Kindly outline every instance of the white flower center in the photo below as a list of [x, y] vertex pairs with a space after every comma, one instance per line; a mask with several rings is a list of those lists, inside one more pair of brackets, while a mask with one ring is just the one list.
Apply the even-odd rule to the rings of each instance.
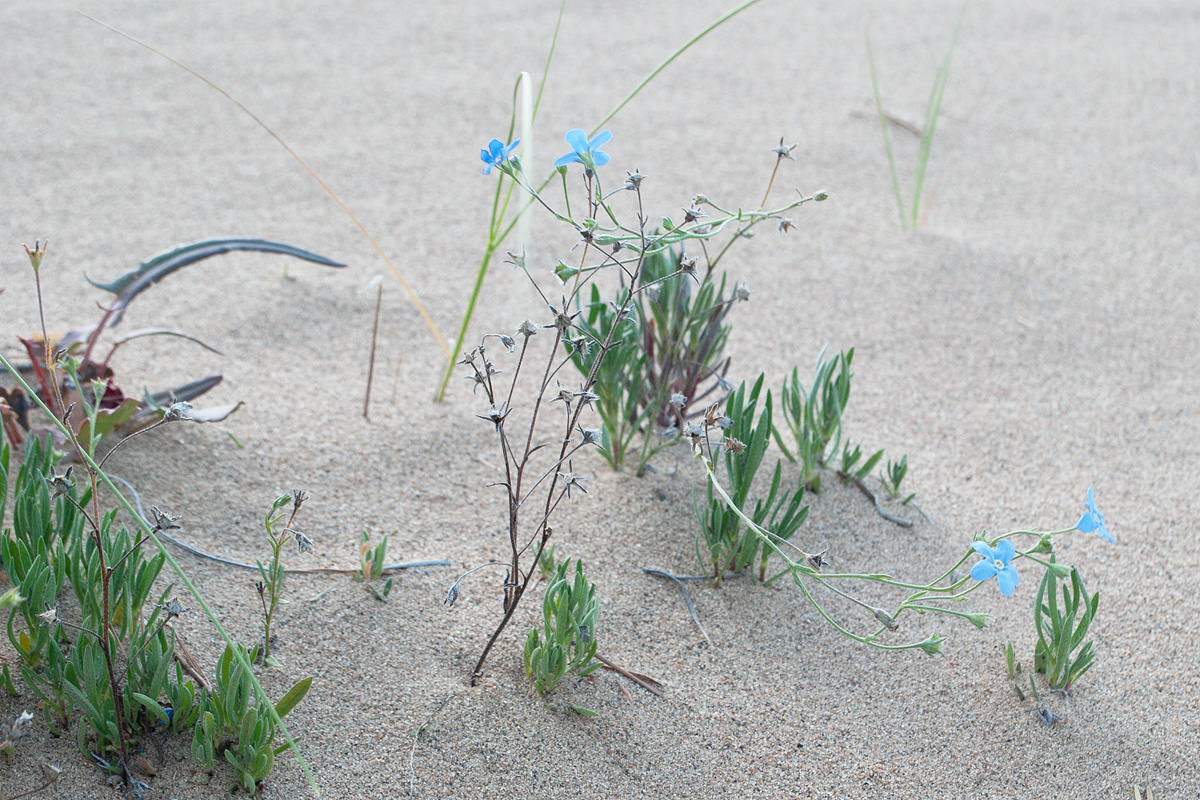
[[998, 559], [998, 558], [994, 560], [994, 566], [998, 571], [1002, 571], [1006, 566], [1006, 565], [1002, 560]]

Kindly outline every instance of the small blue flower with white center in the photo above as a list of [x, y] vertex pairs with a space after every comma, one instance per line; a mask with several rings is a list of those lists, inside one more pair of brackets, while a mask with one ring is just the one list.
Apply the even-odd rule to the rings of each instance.
[[1003, 539], [994, 548], [983, 541], [975, 541], [971, 547], [985, 559], [979, 562], [971, 570], [970, 577], [981, 582], [996, 576], [1001, 593], [1006, 596], [1011, 596], [1019, 582], [1019, 576], [1015, 567], [1010, 563], [1016, 554], [1015, 546], [1009, 539]]

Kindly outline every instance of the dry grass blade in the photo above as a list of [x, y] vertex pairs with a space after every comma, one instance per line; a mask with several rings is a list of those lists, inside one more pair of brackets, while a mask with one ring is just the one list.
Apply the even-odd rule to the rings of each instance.
[[594, 657], [599, 661], [608, 669], [616, 672], [633, 681], [658, 697], [663, 697], [662, 684], [658, 681], [642, 674], [633, 672], [611, 662], [596, 652]]
[[693, 620], [708, 644], [713, 644], [709, 636], [703, 626], [693, 603], [687, 590], [680, 578], [663, 570], [642, 567], [644, 572], [651, 575], [667, 578], [672, 580], [676, 583], [684, 597], [685, 602]]
[[381, 257], [398, 280], [420, 313], [439, 344], [449, 358], [451, 354], [448, 346], [428, 313], [398, 269], [358, 218], [333, 190], [298, 153], [294, 150], [269, 126], [246, 106], [235, 98], [226, 90], [187, 65], [146, 43], [77, 9], [76, 13], [171, 62], [211, 87], [240, 109], [281, 145], [284, 149], [318, 184], [355, 224]]

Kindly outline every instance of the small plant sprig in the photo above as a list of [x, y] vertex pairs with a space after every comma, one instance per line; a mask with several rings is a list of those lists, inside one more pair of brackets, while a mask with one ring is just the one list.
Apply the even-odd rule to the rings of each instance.
[[[619, 326], [618, 345], [606, 352], [597, 385], [598, 400], [595, 406], [602, 420], [602, 448], [614, 470], [623, 469], [627, 454], [640, 436], [636, 473], [641, 476], [653, 454], [678, 442], [681, 429], [707, 404], [714, 391], [726, 396], [731, 388], [725, 377], [731, 360], [722, 354], [731, 327], [725, 321], [732, 304], [749, 299], [749, 288], [739, 282], [727, 297], [725, 272], [716, 281], [715, 268], [720, 256], [709, 259], [701, 279], [692, 258], [682, 249], [668, 248], [646, 255], [640, 281], [650, 289], [637, 295], [631, 316], [617, 319], [616, 309], [627, 289], [622, 287], [615, 302], [604, 302], [598, 287], [593, 284], [586, 314], [579, 319], [580, 328], [597, 341], [607, 336], [610, 329]], [[586, 375], [599, 352], [578, 353], [573, 362]], [[685, 210], [685, 220], [694, 221], [704, 215], [695, 207]], [[555, 271], [563, 280], [573, 277], [577, 271], [571, 267]]]
[[556, 545], [551, 544], [543, 549], [538, 558], [538, 567], [541, 578], [547, 579], [555, 575], [558, 565], [554, 554]]
[[[203, 711], [194, 729], [192, 748], [193, 757], [206, 771], [212, 772], [219, 755], [234, 768], [238, 781], [238, 786], [254, 797], [259, 783], [266, 778], [273, 766], [275, 757], [287, 749], [287, 745], [276, 747], [272, 745], [278, 729], [265, 700], [256, 697], [251, 674], [243, 665], [254, 655], [242, 647], [241, 659], [236, 658], [232, 648], [227, 647], [218, 662], [212, 691], [205, 697]], [[304, 699], [312, 684], [312, 677], [298, 681], [272, 708], [280, 720]]]
[[850, 441], [846, 441], [843, 446], [839, 472], [843, 477], [843, 483], [850, 483], [863, 480], [870, 475], [871, 470], [877, 465], [884, 455], [884, 450], [880, 449], [867, 458], [865, 462], [858, 464], [862, 457], [861, 445], [855, 445], [852, 449]]
[[946, 53], [935, 77], [925, 112], [924, 122], [919, 132], [920, 141], [916, 163], [914, 192], [911, 208], [907, 210], [901, 194], [900, 184], [888, 126], [890, 120], [884, 109], [869, 35], [865, 41], [876, 108], [883, 135], [893, 189], [902, 230], [916, 230], [924, 220], [919, 214], [923, 195], [924, 182], [935, 130], [955, 48], [966, 9], [965, 2], [959, 15]]
[[[899, 462], [894, 462], [889, 459], [887, 463], [886, 472], [881, 471], [879, 478], [888, 496], [898, 500], [901, 496], [901, 484], [907, 473], [908, 466], [907, 461], [907, 455], [903, 455]], [[910, 493], [901, 500], [901, 505], [907, 505], [916, 498], [916, 493]]]
[[840, 446], [842, 433], [842, 417], [849, 400], [854, 352], [854, 347], [826, 361], [824, 347], [818, 355], [810, 390], [799, 379], [798, 368], [794, 368], [789, 379], [785, 380], [781, 394], [782, 415], [795, 443], [797, 454], [794, 458], [776, 428], [775, 433], [777, 443], [789, 461], [798, 461], [801, 465], [801, 481], [805, 488], [814, 492], [820, 492], [822, 485], [820, 469], [824, 467], [826, 460]]
[[573, 577], [569, 577], [569, 560], [559, 565], [543, 597], [543, 632], [540, 636], [537, 626], [530, 630], [524, 650], [524, 664], [527, 676], [533, 680], [534, 688], [542, 695], [552, 692], [567, 674], [575, 672], [584, 677], [599, 668], [602, 662], [593, 661], [597, 648], [596, 625], [598, 614], [598, 602], [595, 596], [595, 587], [585, 576], [582, 561], [577, 560]]
[[[767, 391], [761, 415], [755, 425], [755, 414], [765, 377], [761, 374], [748, 392], [745, 382], [727, 398], [724, 415], [718, 415], [716, 403], [710, 407], [703, 422], [723, 430], [722, 445], [725, 469], [734, 506], [740, 509], [747, 503], [757, 472], [763, 461], [773, 428], [771, 392]], [[760, 538], [749, 526], [744, 528], [738, 513], [720, 497], [715, 496], [712, 484], [707, 484], [707, 503], [702, 506], [693, 497], [709, 557], [700, 559], [717, 583], [727, 573], [740, 573], [752, 564], [761, 549], [759, 580], [764, 581], [771, 548], [761, 547]], [[804, 492], [803, 485], [781, 492], [782, 463], [777, 459], [768, 496], [756, 502], [751, 518], [755, 525], [772, 529], [779, 540], [789, 540], [807, 518], [809, 506], [801, 506]]]
[[[309, 494], [301, 490], [294, 490], [291, 494], [283, 495], [276, 499], [264, 519], [265, 531], [271, 551], [270, 565], [265, 567], [261, 561], [257, 562], [260, 578], [255, 585], [263, 610], [263, 639], [260, 654], [266, 664], [274, 663], [271, 657], [272, 632], [271, 627], [277, 607], [289, 602], [282, 598], [282, 588], [286, 572], [279, 559], [284, 545], [290, 540], [294, 540], [300, 552], [308, 552], [313, 545], [307, 536], [293, 527], [296, 517]], [[284, 511], [290, 504], [291, 510], [286, 525], [280, 526], [286, 512]]]
[[1035, 603], [1034, 621], [1038, 636], [1034, 657], [1035, 670], [1045, 676], [1053, 690], [1067, 693], [1079, 678], [1093, 666], [1095, 654], [1092, 641], [1084, 642], [1099, 606], [1099, 591], [1089, 597], [1077, 568], [1070, 569], [1069, 581], [1064, 581], [1060, 589], [1058, 576], [1051, 570], [1046, 571], [1039, 586]]
[[382, 579], [388, 542], [388, 536], [384, 535], [381, 541], [375, 546], [371, 547], [369, 534], [364, 531], [360, 539], [360, 572], [358, 579], [362, 581], [375, 599], [381, 602], [385, 602], [390, 594], [395, 579], [390, 575], [378, 590], [372, 583]]

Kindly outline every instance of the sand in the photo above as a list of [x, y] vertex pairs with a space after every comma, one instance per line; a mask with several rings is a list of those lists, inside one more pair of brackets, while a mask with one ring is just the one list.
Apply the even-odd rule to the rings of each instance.
[[[958, 556], [976, 531], [1070, 527], [1092, 486], [1117, 544], [1078, 534], [1059, 547], [1102, 598], [1094, 629], [1098, 663], [1066, 700], [1042, 696], [1062, 721], [1047, 729], [1014, 693], [999, 648], [1010, 640], [1029, 669], [1036, 572], [1028, 569], [1014, 598], [985, 586], [974, 607], [996, 614], [990, 629], [908, 617], [903, 634], [947, 636], [942, 656], [877, 652], [836, 635], [790, 586], [692, 585], [711, 646], [695, 628], [675, 588], [638, 567], [694, 573], [693, 463], [665, 453], [646, 479], [610, 472], [595, 454], [574, 462], [590, 481], [559, 519], [558, 553], [583, 559], [600, 592], [600, 653], [666, 684], [661, 700], [605, 670], [541, 699], [527, 686], [519, 651], [539, 605], [529, 596], [474, 689], [464, 679], [500, 614], [500, 588], [486, 572], [468, 580], [453, 610], [440, 602], [459, 571], [505, 554], [495, 443], [467, 382], [456, 379], [445, 404], [429, 401], [445, 355], [392, 275], [386, 274], [379, 364], [370, 421], [360, 415], [380, 258], [338, 208], [268, 135], [221, 96], [172, 64], [74, 14], [70, 3], [9, 0], [0, 9], [0, 317], [5, 349], [38, 327], [33, 288], [19, 243], [49, 238], [47, 318], [54, 331], [93, 320], [102, 295], [82, 278], [109, 279], [173, 244], [221, 234], [278, 238], [348, 262], [340, 272], [265, 255], [229, 254], [171, 278], [134, 303], [121, 329], [180, 327], [223, 350], [221, 357], [175, 340], [143, 340], [123, 348], [114, 364], [126, 390], [156, 389], [221, 372], [211, 403], [246, 402], [225, 424], [170, 427], [122, 448], [108, 464], [150, 503], [183, 515], [186, 542], [243, 562], [265, 554], [260, 518], [275, 495], [297, 486], [312, 493], [302, 521], [316, 548], [288, 567], [356, 566], [359, 534], [389, 535], [391, 560], [450, 558], [455, 566], [402, 575], [385, 604], [345, 576], [290, 577], [270, 692], [311, 674], [313, 691], [288, 719], [326, 797], [571, 797], [1130, 797], [1135, 783], [1171, 800], [1200, 797], [1196, 515], [1200, 436], [1196, 216], [1200, 182], [1196, 6], [1184, 3], [974, 3], [967, 9], [929, 165], [927, 215], [918, 233], [900, 231], [872, 96], [863, 32], [870, 31], [887, 110], [918, 123], [959, 7], [954, 3], [762, 3], [696, 46], [611, 121], [609, 183], [640, 167], [652, 215], [675, 214], [698, 192], [731, 206], [759, 203], [780, 135], [796, 145], [775, 192], [829, 190], [830, 200], [795, 212], [796, 229], [740, 244], [727, 266], [754, 294], [734, 315], [731, 376], [779, 380], [795, 363], [807, 372], [821, 347], [856, 347], [854, 389], [845, 427], [854, 440], [910, 461], [908, 485], [929, 518], [906, 530], [879, 519], [855, 490], [836, 486], [817, 497], [796, 542], [830, 552], [838, 567], [930, 577]], [[552, 2], [131, 4], [97, 0], [83, 9], [167, 51], [223, 86], [267, 121], [355, 208], [449, 339], [456, 330], [482, 248], [494, 177], [481, 176], [477, 150], [506, 130], [515, 75], [540, 69], [558, 8]], [[564, 150], [562, 131], [595, 122], [672, 48], [723, 12], [727, 2], [579, 4], [568, 9], [536, 133], [534, 161], [543, 166]], [[40, 725], [0, 780], [6, 797], [26, 787], [41, 758], [62, 759], [61, 798], [112, 797], [100, 771]], [[179, 557], [234, 635], [251, 642], [259, 627], [250, 575], [183, 554]], [[486, 283], [471, 335], [510, 331], [537, 307], [507, 266], [496, 266]], [[204, 785], [179, 742], [152, 781], [154, 798], [224, 797], [228, 771]], [[529, 263], [543, 279], [572, 241], [543, 217], [534, 225]], [[260, 797], [310, 796], [295, 759], [283, 755]], [[215, 632], [193, 612], [179, 630], [205, 665], [220, 653]], [[903, 186], [910, 195], [916, 139], [893, 130]], [[0, 700], [0, 718], [31, 706], [27, 696]], [[589, 720], [564, 709], [573, 704], [599, 712]]]

